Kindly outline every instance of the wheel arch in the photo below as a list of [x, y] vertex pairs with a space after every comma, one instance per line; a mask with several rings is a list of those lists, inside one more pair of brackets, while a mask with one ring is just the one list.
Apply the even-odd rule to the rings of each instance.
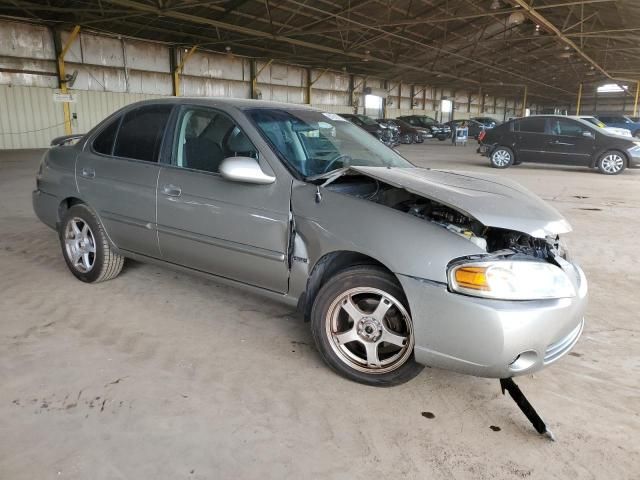
[[610, 152], [615, 152], [621, 155], [625, 163], [625, 167], [629, 167], [629, 160], [628, 156], [625, 152], [620, 149], [613, 147], [615, 148], [606, 148], [599, 151], [593, 156], [590, 167], [595, 168], [599, 160], [605, 153]]
[[70, 196], [65, 198], [59, 203], [57, 211], [57, 223], [59, 223], [62, 219], [67, 210], [69, 210], [72, 206], [80, 204], [87, 204], [83, 200], [74, 196]]
[[[307, 280], [305, 292], [300, 296], [298, 307], [301, 311], [305, 322], [309, 322], [312, 306], [319, 291], [324, 284], [334, 275], [348, 268], [356, 266], [376, 266], [384, 270], [397, 278], [391, 269], [378, 260], [368, 255], [359, 252], [347, 250], [340, 250], [327, 253], [316, 261]], [[403, 288], [398, 280], [398, 284], [401, 289]]]

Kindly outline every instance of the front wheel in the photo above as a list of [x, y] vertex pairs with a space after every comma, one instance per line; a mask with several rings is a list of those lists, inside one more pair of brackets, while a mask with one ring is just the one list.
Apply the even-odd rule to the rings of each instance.
[[505, 147], [498, 147], [491, 153], [490, 160], [492, 167], [504, 169], [510, 167], [514, 162], [514, 154], [509, 148]]
[[71, 273], [83, 282], [94, 283], [105, 281], [116, 277], [120, 272], [124, 263], [124, 257], [113, 251], [106, 234], [99, 220], [90, 208], [83, 204], [77, 204], [68, 209], [59, 225], [59, 237], [64, 258]]
[[414, 333], [412, 320], [407, 308], [406, 298], [395, 277], [381, 268], [368, 266], [351, 267], [339, 273], [323, 285], [314, 302], [311, 314], [311, 328], [316, 345], [324, 360], [334, 371], [351, 380], [368, 385], [386, 387], [401, 384], [415, 377], [423, 369], [413, 359]]
[[616, 175], [622, 172], [625, 168], [625, 160], [621, 153], [614, 151], [607, 151], [598, 159], [597, 166], [598, 170], [603, 174], [610, 175]]

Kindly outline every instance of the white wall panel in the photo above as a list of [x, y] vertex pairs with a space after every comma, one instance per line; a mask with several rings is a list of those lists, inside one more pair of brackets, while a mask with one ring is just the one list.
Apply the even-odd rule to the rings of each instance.
[[62, 103], [53, 103], [53, 96], [55, 89], [19, 86], [0, 85], [0, 135], [0, 149], [35, 148], [48, 146], [51, 139], [64, 134], [63, 124], [64, 120]]
[[170, 54], [169, 47], [164, 45], [155, 43], [126, 39], [124, 41], [126, 62], [127, 68], [156, 72], [170, 73]]
[[0, 20], [0, 56], [8, 56], [41, 59], [55, 59], [55, 53], [52, 35], [47, 27], [28, 24], [24, 23]]

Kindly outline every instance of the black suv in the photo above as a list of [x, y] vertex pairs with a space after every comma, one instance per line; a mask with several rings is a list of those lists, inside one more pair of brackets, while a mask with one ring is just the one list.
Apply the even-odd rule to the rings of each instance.
[[505, 168], [525, 162], [530, 162], [597, 167], [601, 173], [611, 175], [620, 173], [627, 167], [640, 169], [640, 141], [611, 134], [588, 122], [575, 117], [551, 115], [553, 116], [534, 116], [523, 118], [517, 118], [481, 134], [479, 140], [481, 144], [478, 149], [479, 153], [490, 158], [491, 165], [496, 168]]
[[451, 134], [451, 129], [449, 126], [439, 123], [434, 119], [425, 115], [411, 115], [407, 116], [401, 116], [397, 118], [416, 128], [423, 128], [428, 129], [431, 133], [431, 135], [441, 141], [446, 140]]

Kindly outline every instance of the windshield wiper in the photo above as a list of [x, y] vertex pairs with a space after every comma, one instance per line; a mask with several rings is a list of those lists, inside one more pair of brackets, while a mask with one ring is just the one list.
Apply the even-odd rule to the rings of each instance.
[[336, 180], [345, 174], [351, 167], [343, 167], [341, 168], [320, 174], [304, 177], [305, 181], [314, 182], [325, 179], [327, 180], [320, 186], [324, 187], [328, 185]]

